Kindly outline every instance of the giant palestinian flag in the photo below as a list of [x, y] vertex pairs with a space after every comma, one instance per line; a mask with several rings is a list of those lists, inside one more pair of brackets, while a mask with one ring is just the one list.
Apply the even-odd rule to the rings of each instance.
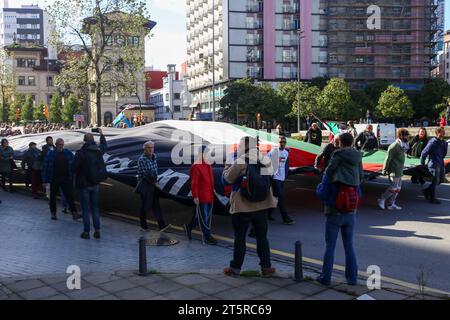
[[[260, 150], [265, 153], [278, 145], [279, 136], [227, 123], [213, 122], [171, 121], [160, 121], [145, 126], [128, 129], [104, 128], [103, 132], [107, 139], [108, 149], [104, 156], [110, 178], [132, 186], [136, 186], [137, 162], [143, 151], [143, 144], [151, 139], [155, 144], [155, 152], [157, 156], [159, 169], [158, 186], [162, 195], [181, 202], [190, 203], [192, 198], [190, 187], [189, 170], [199, 149], [203, 145], [207, 145], [217, 163], [213, 165], [217, 200], [219, 204], [226, 206], [228, 202], [221, 180], [221, 176], [225, 161], [233, 156], [241, 139], [246, 136], [258, 137]], [[55, 139], [63, 138], [65, 142], [65, 147], [74, 152], [82, 147], [84, 134], [89, 131], [75, 130], [18, 136], [10, 138], [10, 145], [14, 148], [16, 161], [20, 161], [30, 142], [35, 142], [40, 149], [45, 143], [45, 139], [49, 134]], [[287, 145], [290, 150], [290, 170], [294, 173], [314, 174], [313, 164], [317, 155], [321, 152], [321, 148], [315, 145], [288, 138]], [[363, 159], [365, 172], [370, 175], [380, 175], [386, 153], [384, 150], [365, 154]], [[405, 172], [409, 174], [416, 173], [427, 175], [425, 171], [421, 171], [418, 159], [408, 159]], [[447, 172], [450, 168], [450, 159], [446, 159]]]

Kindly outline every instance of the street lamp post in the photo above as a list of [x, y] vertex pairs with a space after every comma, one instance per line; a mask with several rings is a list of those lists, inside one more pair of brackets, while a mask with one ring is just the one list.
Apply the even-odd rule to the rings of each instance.
[[298, 132], [300, 132], [300, 83], [300, 44], [302, 37], [303, 32], [300, 28], [297, 31], [298, 38], [297, 49], [297, 120]]
[[213, 38], [212, 43], [212, 69], [213, 67], [212, 74], [212, 95], [213, 93], [212, 102], [213, 106], [212, 107], [212, 121], [216, 121], [216, 108], [215, 87], [215, 0], [212, 0], [213, 11], [212, 16], [212, 34]]

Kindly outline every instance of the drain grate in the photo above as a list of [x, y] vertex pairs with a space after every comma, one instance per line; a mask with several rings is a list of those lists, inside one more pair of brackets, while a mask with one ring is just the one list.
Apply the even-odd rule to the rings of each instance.
[[153, 238], [147, 239], [146, 244], [148, 246], [171, 246], [175, 245], [179, 243], [179, 240], [171, 238], [164, 237], [160, 237], [158, 238]]

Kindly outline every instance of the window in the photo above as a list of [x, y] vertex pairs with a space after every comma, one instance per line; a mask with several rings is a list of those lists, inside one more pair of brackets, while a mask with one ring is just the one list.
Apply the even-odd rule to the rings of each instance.
[[17, 59], [17, 67], [21, 67], [22, 68], [26, 67], [26, 60], [24, 59]]
[[105, 83], [103, 92], [103, 96], [108, 97], [110, 97], [112, 94], [112, 88], [110, 83]]
[[165, 101], [169, 101], [169, 93], [166, 93], [165, 97]]
[[20, 24], [19, 27], [19, 29], [27, 29], [27, 24]]
[[180, 112], [181, 111], [181, 107], [178, 105], [174, 105], [174, 112]]
[[28, 85], [31, 86], [35, 86], [36, 84], [35, 76], [29, 76], [28, 79]]
[[178, 100], [179, 98], [180, 100], [180, 93], [174, 93], [174, 99]]
[[139, 37], [134, 36], [130, 36], [129, 38], [128, 36], [128, 46], [139, 47]]
[[47, 79], [47, 85], [48, 87], [52, 87], [53, 85], [53, 76], [48, 76]]
[[18, 79], [18, 85], [22, 86], [26, 85], [25, 82], [25, 76], [19, 76]]

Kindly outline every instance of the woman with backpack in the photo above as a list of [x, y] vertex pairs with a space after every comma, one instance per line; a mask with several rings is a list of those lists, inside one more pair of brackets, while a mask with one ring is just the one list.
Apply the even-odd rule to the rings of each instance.
[[348, 285], [357, 285], [357, 275], [358, 271], [356, 257], [353, 242], [353, 238], [356, 219], [356, 212], [361, 196], [360, 185], [363, 179], [362, 158], [362, 153], [352, 148], [354, 140], [350, 133], [344, 133], [340, 135], [340, 149], [335, 151], [327, 168], [325, 169], [323, 179], [317, 190], [318, 195], [324, 203], [324, 209], [326, 217], [326, 228], [325, 232], [326, 246], [322, 271], [321, 275], [316, 280], [322, 284], [330, 286], [334, 260], [334, 254], [338, 235], [340, 230], [343, 240], [346, 259], [346, 269], [345, 273]]
[[262, 156], [257, 147], [257, 140], [250, 137], [243, 137], [240, 142], [237, 158], [232, 163], [224, 168], [223, 177], [224, 184], [232, 185], [232, 192], [230, 198], [230, 210], [234, 232], [234, 244], [233, 259], [230, 263], [230, 266], [224, 269], [224, 275], [239, 275], [243, 264], [246, 250], [246, 239], [248, 228], [251, 223], [255, 231], [258, 255], [260, 259], [261, 272], [264, 277], [272, 276], [275, 272], [275, 268], [271, 268], [270, 248], [267, 236], [267, 221], [268, 209], [273, 209], [277, 207], [277, 201], [272, 192], [270, 182], [270, 178], [273, 174], [273, 170], [271, 161], [268, 157]]

